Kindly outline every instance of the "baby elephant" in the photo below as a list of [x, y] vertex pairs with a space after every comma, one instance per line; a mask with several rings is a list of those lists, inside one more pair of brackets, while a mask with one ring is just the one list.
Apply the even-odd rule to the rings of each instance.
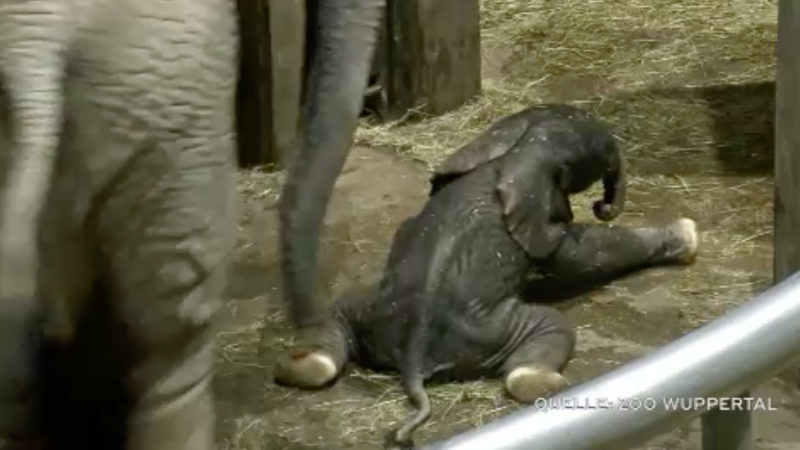
[[370, 368], [400, 371], [404, 390], [419, 412], [391, 436], [394, 445], [411, 446], [411, 433], [430, 416], [430, 403], [422, 384], [436, 373], [457, 378], [503, 375], [507, 392], [517, 401], [532, 402], [566, 387], [568, 382], [560, 373], [574, 349], [575, 333], [563, 315], [554, 308], [525, 301], [520, 295], [532, 268], [566, 280], [587, 281], [607, 279], [647, 266], [692, 263], [698, 246], [694, 221], [682, 218], [662, 227], [629, 228], [607, 224], [573, 224], [568, 195], [581, 191], [602, 178], [606, 195], [593, 206], [596, 217], [610, 221], [621, 211], [625, 189], [621, 158], [614, 139], [603, 125], [579, 109], [561, 105], [546, 105], [530, 108], [500, 120], [444, 162], [432, 179], [432, 195], [420, 213], [404, 222], [395, 235], [382, 280], [373, 295], [341, 299], [336, 303], [336, 319], [327, 327], [325, 336], [313, 336], [314, 343], [278, 362], [276, 381], [302, 387], [321, 387], [335, 379], [349, 359]]

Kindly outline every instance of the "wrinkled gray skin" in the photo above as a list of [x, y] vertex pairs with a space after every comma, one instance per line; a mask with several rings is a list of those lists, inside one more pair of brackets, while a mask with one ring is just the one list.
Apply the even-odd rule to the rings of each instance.
[[[0, 352], [0, 434], [35, 432], [66, 448], [214, 449], [214, 411], [210, 388], [213, 354], [211, 325], [222, 294], [235, 237], [234, 93], [237, 76], [237, 17], [233, 0], [3, 0], [0, 4], [0, 322], [4, 326]], [[299, 158], [289, 176], [282, 221], [291, 225], [288, 239], [317, 239], [317, 222], [348, 150], [363, 96], [381, 5], [381, 0], [320, 0], [312, 13], [313, 66], [297, 152]], [[290, 255], [301, 253], [297, 267], [302, 269], [305, 252], [290, 244], [284, 250]], [[325, 315], [310, 310], [300, 299], [298, 310], [309, 316]], [[39, 418], [33, 400], [46, 407]]]
[[[338, 319], [328, 324], [326, 344], [310, 351], [291, 355], [276, 368], [277, 381], [303, 387], [321, 387], [335, 378], [349, 359], [372, 368], [400, 371], [405, 391], [419, 412], [391, 436], [391, 446], [412, 447], [411, 433], [429, 417], [430, 405], [422, 383], [436, 374], [458, 378], [503, 375], [508, 393], [518, 401], [530, 402], [568, 386], [560, 372], [574, 350], [575, 334], [564, 316], [554, 308], [522, 301], [520, 293], [532, 268], [568, 282], [606, 280], [632, 270], [655, 265], [692, 263], [698, 241], [693, 220], [681, 219], [662, 227], [629, 228], [610, 225], [573, 223], [567, 195], [584, 190], [600, 178], [619, 196], [625, 191], [620, 171], [621, 157], [605, 127], [581, 111], [564, 106], [546, 106], [529, 109], [499, 121], [484, 134], [451, 156], [433, 176], [433, 194], [420, 213], [404, 222], [395, 235], [382, 280], [375, 294], [342, 298], [337, 304]], [[609, 195], [594, 210], [604, 217], [609, 205], [618, 213], [623, 201]]]
[[309, 29], [318, 29], [321, 36], [310, 46], [310, 74], [306, 90], [299, 149], [290, 165], [280, 202], [280, 227], [282, 294], [293, 325], [300, 330], [301, 341], [313, 347], [322, 336], [318, 331], [331, 317], [327, 302], [317, 295], [317, 259], [322, 223], [335, 181], [342, 169], [351, 146], [358, 116], [361, 110], [381, 15], [385, 4], [385, 0], [309, 0], [306, 6], [319, 8], [320, 13], [309, 18]]

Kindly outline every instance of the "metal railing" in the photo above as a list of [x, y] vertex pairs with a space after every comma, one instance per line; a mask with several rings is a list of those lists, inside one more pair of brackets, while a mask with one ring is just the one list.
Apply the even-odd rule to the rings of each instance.
[[[619, 450], [632, 447], [703, 414], [703, 449], [746, 450], [753, 448], [750, 424], [750, 408], [760, 405], [750, 398], [741, 398], [747, 390], [800, 359], [800, 271], [727, 314], [693, 331], [648, 355], [601, 376], [556, 395], [521, 411], [428, 447], [439, 450]], [[711, 398], [723, 400], [721, 404], [700, 406]]]

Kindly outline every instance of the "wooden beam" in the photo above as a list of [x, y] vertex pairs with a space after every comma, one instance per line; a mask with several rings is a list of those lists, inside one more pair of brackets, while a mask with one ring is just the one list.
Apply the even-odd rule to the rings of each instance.
[[388, 0], [386, 18], [387, 36], [383, 70], [388, 104], [384, 116], [396, 117], [424, 104], [423, 112], [432, 115], [439, 115], [460, 106], [481, 92], [481, 70], [479, 0]]
[[237, 0], [240, 29], [240, 70], [237, 91], [236, 119], [237, 125], [239, 162], [241, 166], [265, 165], [269, 164], [280, 165], [290, 148], [299, 118], [305, 36], [305, 0]]
[[800, 3], [795, 0], [779, 0], [776, 90], [776, 124], [774, 222], [774, 274], [775, 282], [779, 282], [800, 269]]
[[271, 65], [270, 57], [269, 14], [267, 7], [267, 0], [237, 0], [240, 38], [239, 71], [236, 100], [236, 118], [238, 157], [240, 166], [248, 166], [264, 164], [273, 159], [271, 142], [272, 116], [269, 112], [272, 94], [270, 79]]

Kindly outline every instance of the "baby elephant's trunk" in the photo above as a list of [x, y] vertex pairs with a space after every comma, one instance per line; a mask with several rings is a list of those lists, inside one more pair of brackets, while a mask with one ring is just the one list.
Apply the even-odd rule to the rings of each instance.
[[604, 195], [602, 200], [598, 201], [594, 204], [594, 211], [595, 215], [599, 220], [608, 221], [615, 219], [623, 210], [626, 196], [626, 178], [623, 161], [619, 154], [616, 151], [612, 162], [609, 166], [608, 170], [603, 177]]

